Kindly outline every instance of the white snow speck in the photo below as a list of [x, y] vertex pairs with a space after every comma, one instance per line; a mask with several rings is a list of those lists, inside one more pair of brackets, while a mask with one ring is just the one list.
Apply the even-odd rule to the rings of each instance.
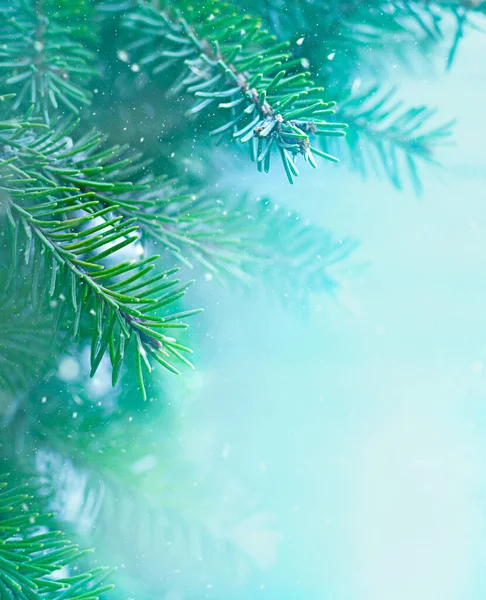
[[124, 50], [118, 50], [117, 52], [117, 56], [122, 62], [127, 63], [129, 62], [129, 57], [128, 53]]

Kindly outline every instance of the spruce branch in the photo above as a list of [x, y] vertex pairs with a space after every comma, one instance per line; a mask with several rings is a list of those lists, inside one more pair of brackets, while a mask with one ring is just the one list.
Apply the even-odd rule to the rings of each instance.
[[52, 358], [54, 342], [60, 342], [59, 337], [54, 338], [52, 330], [53, 324], [52, 310], [47, 305], [39, 306], [37, 294], [33, 292], [37, 284], [27, 285], [33, 273], [21, 265], [12, 281], [12, 270], [8, 273], [7, 268], [9, 260], [1, 253], [2, 267], [0, 271], [0, 389], [14, 396], [26, 391], [48, 368]]
[[[39, 171], [51, 185], [59, 188], [74, 186], [85, 195], [86, 201], [99, 202], [101, 210], [108, 209], [123, 217], [122, 223], [134, 229], [133, 234], [150, 240], [188, 267], [198, 263], [215, 276], [235, 278], [247, 284], [257, 282], [263, 269], [266, 273], [265, 279], [275, 287], [276, 283], [292, 273], [294, 296], [296, 291], [295, 280], [301, 282], [305, 290], [330, 291], [333, 287], [327, 273], [335, 251], [344, 259], [354, 250], [354, 243], [349, 240], [338, 242], [325, 230], [308, 226], [304, 233], [304, 220], [298, 216], [279, 210], [268, 200], [254, 203], [247, 196], [238, 204], [231, 202], [229, 195], [193, 194], [172, 180], [152, 176], [143, 157], [124, 146], [108, 146], [105, 137], [94, 131], [89, 132], [80, 138], [68, 136], [75, 124], [60, 123], [55, 134], [50, 130], [41, 137], [42, 145], [33, 145], [49, 155], [48, 163], [39, 166]], [[63, 146], [50, 154], [49, 144], [53, 147]], [[298, 247], [305, 239], [309, 247]], [[323, 278], [319, 284], [317, 274], [320, 270]], [[299, 256], [295, 252], [300, 248], [305, 255]], [[319, 261], [312, 265], [312, 255]], [[98, 237], [104, 232], [96, 231]]]
[[275, 285], [279, 273], [293, 273], [294, 289], [296, 279], [305, 285], [306, 289], [330, 290], [330, 280], [322, 280], [320, 285], [310, 283], [311, 260], [297, 254], [298, 247], [297, 238], [302, 242], [304, 237], [314, 250], [319, 262], [313, 265], [324, 273], [331, 264], [327, 262], [336, 251], [344, 260], [352, 251], [355, 243], [350, 240], [335, 241], [329, 232], [318, 227], [308, 226], [304, 234], [304, 220], [297, 215], [278, 209], [268, 200], [253, 202], [246, 195], [239, 204], [232, 202], [229, 194], [218, 195], [208, 192], [195, 194], [176, 181], [161, 177], [154, 177], [149, 170], [149, 162], [126, 146], [108, 146], [106, 137], [93, 130], [78, 139], [64, 135], [67, 129], [64, 124], [57, 136], [64, 132], [61, 138], [69, 147], [68, 151], [55, 153], [49, 165], [44, 166], [42, 172], [56, 186], [84, 185], [87, 175], [95, 188], [94, 198], [105, 208], [116, 206], [116, 213], [135, 226], [143, 239], [149, 240], [186, 266], [191, 267], [198, 263], [217, 277], [234, 278], [244, 283], [258, 283], [262, 269], [268, 272], [265, 279]]
[[110, 569], [100, 567], [85, 571], [73, 570], [66, 575], [59, 570], [71, 567], [72, 563], [83, 557], [88, 551], [82, 551], [65, 538], [60, 531], [52, 530], [51, 526], [53, 514], [41, 514], [32, 507], [33, 498], [26, 486], [9, 488], [6, 476], [0, 474], [0, 544], [0, 593], [2, 598], [14, 600], [32, 600], [40, 598], [47, 600], [98, 600], [99, 596], [110, 590], [115, 586], [103, 583], [110, 574]]
[[346, 263], [359, 244], [353, 238], [338, 238], [326, 229], [308, 222], [303, 215], [277, 205], [267, 198], [260, 198], [254, 203], [245, 202], [244, 207], [254, 222], [260, 224], [256, 230], [260, 236], [252, 251], [253, 260], [247, 266], [249, 272], [255, 277], [262, 278], [266, 285], [275, 291], [285, 305], [306, 307], [312, 295], [325, 293], [332, 294], [340, 287], [339, 269], [346, 269]]
[[403, 172], [407, 173], [416, 193], [420, 195], [422, 188], [418, 168], [420, 162], [438, 164], [435, 158], [436, 150], [448, 142], [450, 138], [453, 121], [438, 126], [433, 123], [437, 111], [426, 106], [407, 107], [397, 96], [396, 89], [384, 91], [378, 86], [359, 92], [351, 93], [341, 106], [342, 115], [350, 124], [349, 134], [346, 139], [352, 164], [365, 176], [368, 169], [381, 168], [391, 183], [398, 189], [403, 188]]
[[86, 25], [82, 27], [82, 19], [90, 12], [86, 6], [84, 11], [80, 10], [81, 2], [75, 7], [53, 0], [10, 0], [0, 4], [0, 89], [11, 90], [18, 95], [12, 106], [13, 112], [34, 105], [36, 114], [42, 115], [45, 122], [49, 124], [53, 112], [59, 112], [66, 108], [68, 112], [77, 114], [81, 107], [90, 104], [91, 94], [88, 88], [88, 84], [97, 71], [93, 68], [94, 54], [86, 46]]
[[366, 4], [355, 2], [348, 18], [344, 20], [341, 32], [344, 39], [348, 39], [350, 45], [360, 40], [364, 47], [377, 43], [385, 51], [395, 46], [397, 55], [404, 60], [410, 55], [400, 49], [400, 45], [408, 42], [408, 50], [412, 44], [425, 56], [429, 56], [431, 47], [440, 45], [447, 49], [446, 66], [450, 70], [466, 27], [474, 27], [474, 16], [486, 13], [486, 3], [474, 0], [397, 0], [390, 2], [381, 2]]
[[415, 40], [426, 51], [430, 44], [441, 45], [447, 49], [446, 68], [451, 68], [461, 40], [467, 27], [475, 28], [474, 18], [479, 15], [486, 15], [486, 3], [481, 0], [396, 0], [387, 8], [386, 3], [382, 3], [380, 9], [388, 13], [409, 37], [411, 41]]
[[92, 193], [92, 198], [105, 208], [114, 210], [133, 226], [137, 226], [141, 239], [149, 239], [183, 264], [190, 267], [197, 261], [214, 271], [220, 271], [237, 276], [244, 276], [238, 269], [241, 240], [233, 234], [232, 216], [222, 208], [221, 201], [215, 200], [212, 204], [202, 199], [204, 195], [196, 195], [174, 180], [163, 176], [154, 176], [150, 170], [150, 161], [126, 145], [109, 146], [107, 137], [91, 130], [79, 138], [73, 138], [65, 134], [77, 124], [65, 124], [58, 127], [59, 133], [53, 137], [68, 146], [67, 150], [54, 153], [48, 165], [42, 166], [42, 174], [59, 187], [75, 185]]
[[217, 196], [206, 193], [196, 194], [188, 192], [185, 187], [179, 185], [175, 182], [163, 182], [141, 196], [141, 200], [147, 209], [138, 208], [136, 213], [143, 235], [157, 244], [163, 244], [172, 255], [186, 266], [192, 268], [198, 263], [218, 277], [231, 277], [246, 282], [250, 279], [244, 269], [248, 254], [252, 247], [247, 237], [247, 231], [242, 230], [241, 216], [237, 213], [229, 210], [226, 202]]
[[[69, 156], [66, 136], [35, 123], [10, 121], [0, 124], [0, 189], [3, 195], [3, 209], [10, 228], [10, 238], [15, 270], [17, 258], [28, 263], [35, 257], [36, 272], [33, 278], [59, 312], [58, 322], [68, 304], [75, 313], [73, 335], [79, 334], [82, 316], [86, 316], [92, 322], [91, 375], [95, 373], [105, 353], [109, 352], [113, 370], [113, 385], [117, 381], [129, 342], [134, 338], [137, 369], [142, 392], [145, 397], [142, 367], [152, 370], [150, 359], [176, 373], [180, 372], [170, 363], [172, 357], [192, 366], [183, 354], [191, 351], [163, 331], [187, 327], [180, 319], [199, 311], [159, 315], [171, 304], [182, 298], [188, 286], [170, 278], [176, 269], [148, 276], [155, 267], [158, 256], [118, 261], [117, 252], [136, 243], [139, 237], [137, 223], [116, 213], [120, 205], [107, 192], [114, 189], [131, 189], [129, 184], [116, 185], [104, 180], [101, 168], [68, 169], [58, 162]], [[60, 184], [52, 174], [62, 179]], [[105, 193], [100, 201], [100, 190]]]
[[183, 72], [171, 92], [193, 94], [198, 100], [189, 113], [195, 114], [205, 111], [224, 123], [210, 133], [215, 136], [224, 136], [232, 132], [231, 138], [249, 146], [252, 160], [257, 161], [258, 170], [268, 172], [272, 150], [277, 149], [290, 183], [299, 174], [295, 162], [299, 154], [316, 169], [317, 165], [314, 155], [333, 161], [338, 160], [312, 145], [311, 136], [343, 136], [346, 124], [327, 121], [328, 117], [334, 113], [334, 102], [324, 100], [324, 89], [314, 84], [302, 60], [292, 60], [287, 42], [277, 43], [276, 38], [265, 30], [259, 20], [237, 12], [231, 5], [215, 0], [197, 8], [190, 2], [185, 0], [172, 9], [170, 2], [164, 3], [162, 9], [145, 2], [125, 18], [125, 26], [130, 29], [132, 42], [127, 47], [142, 67], [149, 68], [154, 76], [174, 67]]
[[[61, 521], [60, 526], [76, 526], [76, 520], [82, 517], [84, 508], [90, 500], [94, 508], [91, 514], [91, 529], [88, 541], [104, 540], [110, 557], [127, 564], [127, 570], [135, 582], [135, 589], [148, 590], [147, 597], [156, 597], [161, 591], [161, 578], [166, 593], [173, 587], [181, 586], [186, 593], [196, 593], [199, 580], [209, 583], [217, 578], [232, 586], [259, 567], [259, 547], [247, 548], [237, 534], [240, 521], [229, 519], [215, 525], [223, 510], [214, 498], [211, 505], [191, 507], [190, 490], [194, 480], [188, 481], [185, 473], [194, 471], [183, 462], [172, 459], [185, 474], [160, 474], [160, 481], [167, 486], [164, 494], [149, 492], [138, 477], [118, 473], [109, 467], [101, 469], [93, 462], [83, 468], [71, 463], [71, 481], [74, 476], [80, 486], [76, 488], [83, 496], [83, 503], [76, 506], [77, 512], [71, 511], [69, 523]], [[62, 470], [69, 458], [49, 451], [52, 466], [59, 465], [58, 473], [45, 469], [42, 475], [46, 486], [52, 486], [54, 501], [60, 502], [56, 493], [69, 498], [71, 490], [66, 489]], [[279, 534], [261, 528], [252, 532], [263, 545], [275, 545]], [[173, 575], [184, 564], [194, 576], [182, 581]], [[144, 557], [138, 565], [134, 557]], [[133, 432], [127, 430], [126, 435], [133, 436]], [[128, 547], [124, 541], [131, 540]], [[226, 506], [226, 514], [230, 507]]]
[[[168, 586], [179, 585], [173, 574], [183, 564], [189, 565], [199, 580], [211, 582], [216, 575], [230, 583], [259, 566], [261, 553], [257, 544], [245, 544], [238, 534], [239, 526], [247, 515], [246, 496], [235, 503], [234, 493], [221, 505], [221, 493], [207, 495], [205, 473], [194, 463], [178, 453], [181, 431], [167, 428], [167, 414], [157, 416], [138, 415], [129, 420], [123, 411], [112, 413], [108, 421], [101, 411], [80, 412], [73, 428], [72, 408], [64, 404], [52, 419], [56, 404], [44, 412], [51, 402], [45, 404], [36, 402], [30, 415], [28, 431], [24, 435], [27, 446], [34, 448], [38, 484], [48, 509], [57, 510], [59, 526], [77, 529], [80, 522], [85, 522], [84, 534], [88, 543], [103, 547], [108, 556], [126, 564], [139, 589], [145, 585], [160, 594], [160, 575]], [[276, 543], [278, 535], [261, 527], [253, 530], [259, 541], [268, 546]], [[156, 465], [147, 473], [137, 473], [137, 465], [148, 456], [156, 457]], [[234, 482], [232, 473], [223, 473], [220, 466], [212, 475], [225, 487]], [[200, 486], [199, 499], [193, 503], [186, 493], [193, 487], [196, 476]], [[123, 542], [130, 538], [131, 566], [127, 560]], [[194, 582], [191, 578], [182, 584], [185, 591], [193, 591]], [[145, 556], [135, 568], [132, 556]], [[127, 448], [125, 441], [129, 438], [138, 441]], [[70, 432], [69, 439], [62, 433], [63, 427]], [[70, 510], [63, 510], [68, 502]]]
[[[311, 58], [321, 64], [331, 76], [342, 70], [354, 70], [356, 62], [366, 53], [368, 59], [388, 60], [391, 51], [398, 59], [405, 60], [410, 56], [410, 50], [415, 49], [428, 58], [432, 47], [439, 45], [447, 49], [447, 67], [450, 68], [466, 27], [475, 27], [475, 17], [486, 14], [486, 3], [481, 0], [377, 0], [366, 2], [359, 0], [343, 0], [336, 2], [315, 2], [311, 0], [296, 0], [288, 5], [282, 0], [250, 1], [250, 7], [266, 18], [279, 38], [286, 38], [297, 33], [305, 38], [305, 47]], [[312, 32], [317, 22], [324, 35], [316, 37]], [[330, 64], [326, 59], [331, 52], [334, 61]]]
[[256, 286], [262, 283], [267, 289], [276, 290], [286, 303], [295, 299], [306, 304], [311, 294], [325, 292], [331, 293], [340, 285], [334, 273], [337, 265], [343, 265], [357, 247], [356, 241], [348, 238], [338, 239], [324, 228], [308, 223], [303, 216], [280, 207], [267, 198], [252, 199], [249, 195], [244, 195], [239, 202], [232, 201], [229, 194], [214, 195], [210, 193], [197, 195], [174, 192], [173, 183], [168, 183], [163, 197], [163, 189], [149, 192], [148, 197], [155, 193], [154, 207], [139, 216], [140, 227], [146, 236], [167, 246], [173, 255], [191, 268], [197, 262], [216, 278], [232, 278], [246, 285]]
[[[209, 215], [204, 230], [195, 218], [193, 222], [197, 233], [201, 233], [199, 251], [206, 253], [201, 263], [212, 272], [218, 273], [219, 264], [213, 261], [213, 255], [217, 257], [221, 248], [228, 247], [233, 259], [234, 270], [227, 273], [238, 276], [238, 280], [253, 286], [262, 285], [276, 293], [286, 303], [298, 302], [305, 305], [312, 294], [333, 293], [339, 286], [338, 267], [345, 268], [345, 264], [358, 245], [352, 238], [338, 238], [325, 228], [309, 223], [303, 215], [280, 206], [265, 197], [255, 199], [245, 194], [237, 203], [224, 196], [217, 198], [210, 195], [194, 200], [199, 211]], [[186, 252], [193, 251], [190, 245], [185, 248]], [[190, 227], [187, 235], [192, 234]]]

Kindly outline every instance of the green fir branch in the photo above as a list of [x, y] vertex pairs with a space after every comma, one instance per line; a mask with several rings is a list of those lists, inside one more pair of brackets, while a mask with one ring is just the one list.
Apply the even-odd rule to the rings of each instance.
[[12, 106], [13, 112], [33, 105], [37, 114], [41, 115], [45, 122], [49, 123], [53, 113], [58, 113], [64, 110], [78, 114], [81, 107], [91, 104], [91, 95], [88, 86], [96, 71], [93, 66], [94, 54], [86, 45], [86, 25], [82, 25], [83, 17], [93, 14], [85, 2], [74, 0], [71, 7], [63, 0], [9, 0], [0, 2], [0, 41], [6, 40], [0, 47], [0, 88], [17, 93], [17, 97]]
[[288, 42], [278, 43], [275, 37], [266, 31], [259, 20], [237, 12], [234, 7], [222, 1], [214, 0], [202, 6], [183, 0], [174, 11], [169, 3], [164, 3], [162, 10], [149, 4], [142, 4], [124, 20], [131, 33], [131, 42], [121, 55], [128, 60], [127, 50], [142, 67], [148, 69], [155, 75], [163, 73], [171, 67], [183, 72], [172, 89], [173, 93], [188, 93], [198, 99], [189, 113], [195, 114], [205, 111], [223, 123], [210, 133], [214, 136], [227, 136], [249, 146], [252, 160], [256, 161], [259, 170], [269, 172], [272, 150], [277, 150], [290, 183], [299, 174], [295, 162], [299, 154], [312, 166], [317, 167], [314, 155], [333, 161], [338, 159], [312, 146], [311, 139], [314, 135], [327, 137], [344, 135], [346, 125], [326, 120], [334, 113], [334, 102], [324, 101], [324, 89], [314, 84], [300, 59], [293, 60], [288, 50]]
[[175, 192], [172, 183], [166, 185], [164, 197], [164, 188], [149, 192], [144, 199], [146, 203], [153, 193], [154, 200], [144, 213], [142, 207], [135, 213], [144, 235], [156, 242], [164, 244], [172, 255], [191, 268], [198, 263], [212, 276], [224, 281], [229, 277], [247, 285], [257, 286], [261, 284], [268, 290], [277, 291], [286, 303], [296, 298], [306, 304], [311, 294], [325, 292], [332, 293], [340, 284], [335, 276], [336, 265], [341, 266], [346, 262], [357, 247], [356, 241], [348, 238], [338, 239], [324, 228], [310, 224], [299, 214], [278, 206], [267, 198], [252, 200], [247, 194], [238, 202], [232, 202], [229, 193], [219, 196], [208, 193], [199, 195]]
[[407, 50], [411, 50], [412, 44], [426, 57], [430, 56], [431, 46], [441, 46], [447, 50], [446, 65], [450, 70], [466, 27], [474, 27], [474, 16], [481, 13], [486, 14], [486, 3], [466, 0], [397, 0], [392, 2], [364, 3], [356, 2], [350, 16], [341, 23], [342, 39], [347, 39], [350, 45], [355, 44], [358, 40], [366, 50], [370, 45], [378, 44], [385, 52], [392, 48], [396, 49], [396, 55], [404, 60], [411, 54], [401, 50], [399, 46], [408, 42]]
[[[47, 510], [56, 510], [58, 526], [80, 531], [79, 523], [84, 522], [83, 534], [89, 544], [96, 542], [109, 557], [127, 565], [126, 571], [135, 581], [135, 589], [140, 592], [148, 588], [153, 594], [160, 593], [161, 575], [166, 587], [176, 586], [189, 593], [199, 585], [192, 580], [181, 581], [173, 575], [183, 564], [189, 565], [199, 580], [209, 582], [218, 576], [231, 584], [259, 566], [259, 546], [247, 547], [236, 534], [238, 525], [247, 517], [248, 508], [240, 503], [222, 506], [220, 494], [195, 501], [187, 495], [197, 477], [201, 487], [208, 481], [197, 465], [180, 455], [174, 427], [166, 427], [170, 415], [149, 416], [145, 413], [129, 419], [126, 412], [111, 413], [108, 423], [101, 409], [80, 412], [74, 426], [72, 418], [72, 401], [63, 405], [54, 419], [49, 409], [50, 397], [45, 405], [36, 402], [30, 415], [28, 432], [24, 434], [26, 446], [34, 448], [38, 484]], [[149, 457], [156, 457], [156, 465], [147, 473], [139, 473], [136, 468]], [[219, 470], [214, 475], [223, 485], [233, 481], [233, 475]], [[258, 531], [263, 542], [274, 543], [274, 531]], [[130, 538], [131, 565], [127, 560], [126, 547], [122, 542]], [[76, 499], [64, 510], [66, 499], [75, 495]], [[133, 556], [145, 558], [136, 567], [133, 563]], [[60, 434], [63, 427], [70, 432], [69, 439]], [[126, 448], [126, 437], [138, 441]], [[246, 497], [239, 500], [244, 505]]]
[[[119, 562], [128, 563], [127, 571], [134, 580], [135, 589], [151, 591], [150, 597], [160, 592], [161, 577], [166, 591], [179, 586], [187, 593], [196, 592], [198, 585], [194, 579], [180, 581], [174, 575], [183, 563], [200, 580], [209, 583], [217, 578], [232, 586], [244, 575], [258, 569], [258, 559], [242, 545], [233, 533], [234, 523], [225, 523], [225, 527], [215, 527], [211, 520], [221, 509], [217, 506], [206, 506], [206, 510], [191, 510], [187, 495], [193, 483], [182, 476], [169, 478], [165, 483], [171, 487], [171, 498], [147, 492], [139, 479], [135, 476], [122, 478], [110, 469], [98, 470], [93, 462], [92, 468], [76, 469], [70, 475], [78, 477], [82, 483], [83, 503], [79, 505], [79, 512], [69, 524], [74, 527], [89, 499], [97, 509], [90, 515], [93, 519], [89, 539], [107, 539], [108, 556], [114, 556]], [[63, 482], [58, 480], [56, 485], [56, 473], [44, 471], [43, 476], [46, 483], [54, 486], [53, 500], [59, 502], [55, 492], [69, 496], [69, 490], [63, 488]], [[124, 542], [130, 539], [130, 564]], [[51, 454], [53, 464], [64, 457]], [[188, 471], [188, 465], [179, 460], [179, 467]], [[145, 557], [138, 566], [132, 557]]]
[[[312, 264], [307, 254], [299, 257], [296, 253], [299, 248], [293, 237], [312, 246], [319, 261], [315, 264], [317, 272], [337, 250], [344, 260], [353, 250], [354, 243], [347, 239], [339, 245], [328, 232], [318, 227], [308, 227], [305, 233], [300, 229], [305, 223], [298, 215], [279, 210], [268, 200], [253, 203], [247, 196], [239, 203], [231, 202], [230, 194], [219, 196], [208, 193], [194, 194], [173, 180], [162, 177], [154, 177], [149, 170], [149, 162], [126, 146], [108, 146], [105, 137], [93, 130], [77, 140], [65, 135], [60, 138], [69, 146], [68, 152], [57, 152], [42, 172], [57, 186], [81, 185], [87, 174], [97, 187], [94, 197], [105, 208], [116, 206], [116, 212], [138, 228], [142, 240], [149, 240], [186, 266], [191, 267], [198, 263], [216, 276], [235, 278], [245, 283], [256, 283], [260, 278], [261, 270], [273, 264], [274, 274], [287, 273], [291, 268], [294, 281], [298, 280], [313, 288], [328, 289], [328, 285], [310, 284], [308, 275]], [[278, 276], [264, 278], [275, 285]], [[301, 251], [310, 251], [302, 246]]]
[[99, 167], [81, 169], [67, 168], [62, 163], [72, 152], [65, 149], [69, 138], [44, 127], [35, 127], [36, 123], [12, 121], [1, 123], [0, 150], [0, 189], [3, 194], [3, 206], [10, 229], [9, 239], [14, 261], [12, 268], [16, 268], [16, 260], [24, 260], [27, 265], [35, 256], [33, 281], [43, 282], [39, 288], [57, 308], [60, 320], [68, 304], [75, 313], [73, 335], [78, 335], [83, 314], [92, 321], [91, 376], [95, 373], [105, 353], [109, 353], [113, 369], [113, 384], [117, 382], [129, 342], [134, 339], [140, 386], [145, 397], [142, 370], [152, 371], [151, 360], [178, 374], [170, 359], [175, 358], [186, 364], [190, 364], [183, 354], [191, 351], [168, 334], [167, 330], [187, 327], [180, 319], [199, 311], [166, 314], [168, 306], [182, 298], [189, 284], [181, 284], [170, 277], [177, 269], [155, 274], [156, 256], [138, 259], [132, 257], [119, 263], [117, 253], [137, 242], [139, 236], [137, 223], [116, 213], [119, 206], [109, 191], [131, 189], [129, 184], [116, 184], [106, 181]]
[[0, 476], [0, 594], [2, 598], [13, 600], [98, 600], [100, 596], [112, 589], [113, 585], [104, 583], [110, 572], [109, 568], [99, 567], [86, 571], [81, 571], [77, 568], [72, 569], [72, 564], [82, 558], [89, 551], [82, 551], [63, 536], [61, 532], [50, 528], [54, 514], [41, 514], [32, 507], [33, 498], [26, 486], [9, 488], [6, 476]]
[[134, 151], [127, 145], [109, 146], [107, 138], [96, 131], [90, 131], [78, 139], [65, 134], [77, 124], [63, 123], [57, 128], [59, 133], [51, 133], [52, 140], [62, 146], [62, 150], [57, 150], [49, 159], [49, 164], [40, 166], [41, 174], [58, 187], [74, 185], [85, 191], [90, 190], [92, 200], [98, 201], [102, 208], [114, 210], [134, 227], [138, 227], [138, 233], [142, 240], [149, 239], [186, 266], [192, 267], [195, 260], [209, 268], [238, 276], [244, 276], [238, 269], [241, 240], [231, 233], [234, 229], [232, 215], [223, 209], [221, 201], [207, 202], [205, 196], [193, 194], [175, 181], [163, 176], [155, 178], [149, 169], [150, 161], [144, 159], [143, 155]]

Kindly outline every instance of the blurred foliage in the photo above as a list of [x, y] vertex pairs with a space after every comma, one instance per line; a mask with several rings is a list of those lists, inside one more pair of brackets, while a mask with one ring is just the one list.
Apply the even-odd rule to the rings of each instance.
[[436, 150], [449, 143], [454, 122], [437, 125], [433, 122], [438, 110], [425, 106], [407, 107], [394, 89], [384, 91], [378, 85], [373, 88], [354, 92], [341, 104], [341, 111], [350, 125], [350, 131], [347, 139], [350, 162], [365, 177], [368, 171], [384, 174], [397, 189], [402, 189], [407, 178], [418, 196], [422, 191], [422, 185], [419, 173], [419, 164], [438, 164], [435, 158]]

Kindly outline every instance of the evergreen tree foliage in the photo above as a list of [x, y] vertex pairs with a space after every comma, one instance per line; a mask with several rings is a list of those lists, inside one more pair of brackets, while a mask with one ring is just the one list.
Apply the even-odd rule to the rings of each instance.
[[223, 124], [211, 131], [212, 137], [232, 132], [232, 138], [250, 144], [251, 156], [261, 170], [269, 171], [273, 145], [277, 147], [290, 184], [298, 173], [294, 158], [300, 154], [316, 169], [315, 154], [332, 161], [336, 159], [311, 145], [311, 135], [342, 136], [347, 124], [327, 121], [326, 117], [333, 114], [334, 102], [323, 99], [324, 88], [316, 86], [302, 66], [302, 61], [294, 60], [288, 50], [289, 42], [276, 43], [276, 38], [266, 31], [259, 20], [237, 12], [231, 5], [218, 1], [196, 8], [190, 3], [181, 3], [174, 15], [166, 10], [143, 5], [127, 17], [125, 25], [136, 33], [127, 50], [135, 50], [139, 65], [148, 66], [154, 76], [181, 62], [184, 68], [175, 85], [176, 93], [186, 92], [194, 95], [198, 101], [190, 110], [192, 114], [217, 108], [224, 115]]
[[[460, 46], [460, 41], [466, 30], [480, 27], [486, 8], [483, 2], [412, 1], [384, 2], [374, 0], [367, 2], [355, 1], [336, 3], [301, 0], [290, 3], [279, 0], [268, 0], [250, 4], [265, 17], [280, 40], [292, 36], [299, 37], [299, 47], [312, 64], [318, 66], [319, 83], [327, 88], [334, 99], [338, 102], [340, 119], [350, 125], [346, 138], [351, 160], [347, 162], [363, 174], [381, 170], [393, 186], [402, 189], [409, 179], [417, 194], [421, 191], [418, 169], [420, 163], [433, 161], [436, 152], [450, 135], [452, 122], [438, 120], [434, 109], [423, 105], [409, 106], [400, 96], [400, 90], [390, 89], [385, 75], [393, 64], [406, 63], [409, 67], [420, 69], [420, 62], [430, 63], [430, 57], [437, 54], [449, 69]], [[376, 81], [376, 71], [383, 73], [383, 77]], [[315, 30], [315, 23], [320, 23], [319, 32]]]
[[[1, 600], [127, 598], [200, 598], [217, 571], [234, 589], [270, 561], [278, 537], [231, 473], [203, 465], [183, 445], [201, 428], [196, 411], [184, 422], [173, 407], [181, 398], [189, 402], [200, 393], [207, 359], [196, 352], [208, 332], [204, 314], [204, 285], [213, 280], [251, 298], [257, 288], [294, 313], [310, 314], [318, 297], [334, 294], [351, 271], [357, 242], [311, 222], [295, 207], [282, 206], [278, 197], [258, 197], [220, 178], [220, 160], [246, 167], [245, 151], [263, 176], [295, 183], [302, 161], [322, 170], [356, 168], [365, 176], [381, 170], [395, 188], [410, 185], [421, 191], [420, 164], [436, 164], [438, 150], [453, 135], [453, 124], [422, 103], [407, 106], [397, 90], [376, 79], [376, 65], [447, 47], [444, 63], [449, 68], [460, 49], [461, 36], [486, 12], [486, 3], [469, 1], [293, 1], [159, 0], [0, 0], [0, 473], [12, 473], [0, 479], [0, 592]], [[193, 484], [211, 479], [226, 493], [199, 506], [192, 501]], [[79, 551], [58, 529], [85, 546], [99, 546], [94, 554]], [[174, 575], [182, 562], [194, 576], [188, 581]], [[117, 574], [99, 565], [123, 565]]]
[[79, 2], [73, 3], [47, 0], [42, 2], [1, 2], [0, 7], [0, 35], [2, 40], [7, 41], [0, 51], [0, 83], [2, 90], [16, 93], [13, 110], [17, 110], [22, 106], [29, 108], [33, 106], [36, 113], [41, 114], [46, 123], [49, 123], [50, 115], [62, 107], [78, 115], [80, 107], [89, 105], [91, 96], [90, 81], [96, 71], [93, 66], [95, 56], [89, 46], [94, 40], [93, 22], [94, 9], [87, 3]]
[[51, 578], [52, 574], [60, 571], [81, 558], [86, 552], [79, 551], [78, 547], [64, 538], [60, 532], [50, 528], [53, 515], [36, 512], [30, 505], [33, 499], [24, 486], [10, 488], [3, 475], [0, 482], [1, 493], [0, 498], [0, 562], [0, 590], [4, 598], [22, 599], [44, 598], [96, 600], [103, 593], [112, 589], [112, 584], [101, 585], [108, 574], [105, 567], [95, 568], [90, 572], [75, 569], [71, 575], [62, 574], [55, 579]]

